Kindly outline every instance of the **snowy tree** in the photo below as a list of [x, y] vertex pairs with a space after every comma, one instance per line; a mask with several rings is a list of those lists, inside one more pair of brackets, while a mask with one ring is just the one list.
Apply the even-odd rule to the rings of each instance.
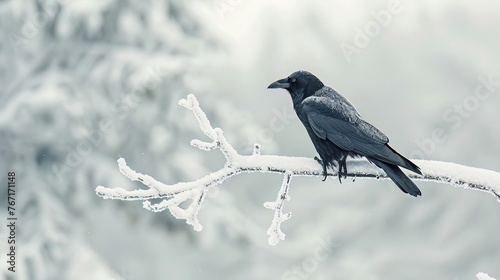
[[[102, 260], [101, 252], [90, 244], [95, 218], [103, 204], [93, 196], [90, 186], [104, 181], [108, 184], [123, 184], [123, 180], [106, 176], [114, 167], [114, 159], [121, 153], [128, 158], [134, 158], [161, 172], [163, 177], [173, 179], [194, 170], [207, 171], [202, 163], [179, 165], [174, 162], [164, 161], [165, 155], [181, 158], [187, 151], [173, 138], [189, 132], [190, 127], [179, 123], [172, 116], [176, 102], [184, 92], [208, 88], [202, 69], [204, 59], [216, 53], [219, 43], [211, 30], [203, 26], [203, 20], [198, 11], [207, 4], [199, 1], [64, 1], [60, 0], [34, 1], [5, 1], [0, 4], [1, 43], [0, 48], [0, 80], [2, 87], [0, 98], [0, 178], [5, 179], [5, 170], [15, 170], [19, 181], [18, 212], [21, 217], [18, 235], [18, 279], [104, 279], [121, 278], [121, 265]], [[173, 229], [171, 218], [157, 216], [150, 219], [149, 223], [160, 222]], [[213, 116], [217, 119], [224, 118], [214, 109]], [[129, 206], [124, 204], [119, 206], [132, 214]], [[94, 269], [82, 271], [82, 267], [94, 267]], [[0, 274], [9, 277], [3, 269]], [[5, 206], [3, 198], [0, 205]]]

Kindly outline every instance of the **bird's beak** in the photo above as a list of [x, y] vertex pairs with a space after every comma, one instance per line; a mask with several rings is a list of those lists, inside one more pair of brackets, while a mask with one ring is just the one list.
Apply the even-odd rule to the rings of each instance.
[[268, 86], [268, 89], [275, 88], [281, 88], [286, 89], [291, 85], [288, 82], [288, 78], [283, 78], [285, 79], [281, 79], [277, 81], [276, 81]]

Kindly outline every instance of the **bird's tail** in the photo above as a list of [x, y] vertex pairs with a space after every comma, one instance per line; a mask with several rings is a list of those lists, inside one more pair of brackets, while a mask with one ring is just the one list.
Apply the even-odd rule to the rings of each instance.
[[374, 159], [370, 159], [374, 164], [383, 169], [388, 176], [402, 191], [416, 197], [421, 195], [421, 191], [412, 180], [405, 175], [397, 165], [391, 164]]
[[422, 173], [419, 167], [409, 160], [400, 154], [387, 144], [386, 147], [396, 155], [398, 156], [400, 161], [403, 161], [396, 163], [400, 166], [416, 173], [422, 175]]

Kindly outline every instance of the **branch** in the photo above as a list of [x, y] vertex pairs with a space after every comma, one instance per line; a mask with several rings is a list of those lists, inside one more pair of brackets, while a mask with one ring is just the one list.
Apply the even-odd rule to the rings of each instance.
[[[180, 100], [178, 104], [192, 111], [199, 124], [201, 130], [212, 141], [206, 142], [197, 139], [191, 140], [191, 145], [200, 149], [208, 151], [216, 149], [220, 150], [226, 159], [226, 163], [224, 167], [195, 181], [178, 183], [170, 185], [162, 183], [147, 175], [136, 172], [127, 166], [123, 158], [118, 159], [119, 171], [133, 181], [139, 181], [149, 188], [129, 191], [122, 188], [110, 188], [99, 186], [95, 190], [97, 195], [105, 199], [134, 200], [144, 200], [143, 207], [151, 211], [160, 212], [168, 209], [173, 216], [178, 219], [184, 219], [197, 231], [201, 231], [202, 227], [198, 220], [197, 216], [207, 191], [212, 187], [220, 184], [227, 179], [240, 173], [267, 172], [284, 174], [284, 181], [275, 202], [267, 202], [263, 206], [275, 210], [274, 219], [268, 231], [269, 243], [273, 245], [284, 239], [285, 235], [281, 230], [281, 223], [289, 218], [291, 213], [283, 214], [284, 201], [289, 200], [288, 193], [291, 176], [322, 176], [322, 168], [313, 158], [260, 155], [260, 146], [255, 143], [253, 155], [240, 155], [228, 142], [220, 128], [213, 128], [194, 95], [188, 95], [187, 99]], [[452, 163], [424, 160], [413, 160], [421, 169], [423, 175], [411, 173], [407, 175], [415, 180], [428, 181], [449, 184], [455, 186], [488, 192], [495, 196], [500, 202], [500, 173], [488, 170], [470, 167]], [[348, 161], [349, 170], [348, 177], [357, 178], [365, 178], [388, 179], [384, 172], [367, 161], [362, 159], [353, 159]], [[187, 201], [191, 201], [187, 208], [181, 208], [180, 204]], [[331, 170], [328, 176], [337, 176], [336, 170]], [[152, 203], [150, 199], [163, 199], [158, 203]]]
[[287, 213], [284, 215], [282, 211], [284, 204], [284, 200], [288, 201], [291, 199], [288, 195], [289, 187], [292, 176], [291, 172], [286, 172], [284, 178], [282, 185], [275, 202], [268, 202], [264, 203], [264, 207], [275, 211], [274, 217], [272, 223], [267, 232], [269, 236], [268, 242], [272, 245], [276, 245], [279, 241], [285, 239], [285, 234], [281, 230], [281, 222], [288, 220], [291, 216], [291, 212]]

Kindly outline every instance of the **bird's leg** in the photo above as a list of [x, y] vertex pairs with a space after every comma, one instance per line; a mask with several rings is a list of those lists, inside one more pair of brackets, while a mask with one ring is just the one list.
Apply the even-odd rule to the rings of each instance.
[[347, 156], [348, 155], [344, 156], [343, 160], [344, 170], [344, 179], [347, 179], [348, 172], [347, 169], [347, 164], [346, 162]]
[[338, 178], [340, 183], [342, 183], [341, 180], [343, 170], [344, 170], [344, 174], [343, 172], [344, 178], [347, 178], [347, 170], [346, 161], [347, 155], [345, 155], [338, 163], [339, 167], [338, 168]]
[[327, 178], [327, 167], [325, 162], [316, 156], [314, 158], [318, 163], [322, 165], [323, 169], [323, 173], [324, 177], [323, 181], [325, 181]]

